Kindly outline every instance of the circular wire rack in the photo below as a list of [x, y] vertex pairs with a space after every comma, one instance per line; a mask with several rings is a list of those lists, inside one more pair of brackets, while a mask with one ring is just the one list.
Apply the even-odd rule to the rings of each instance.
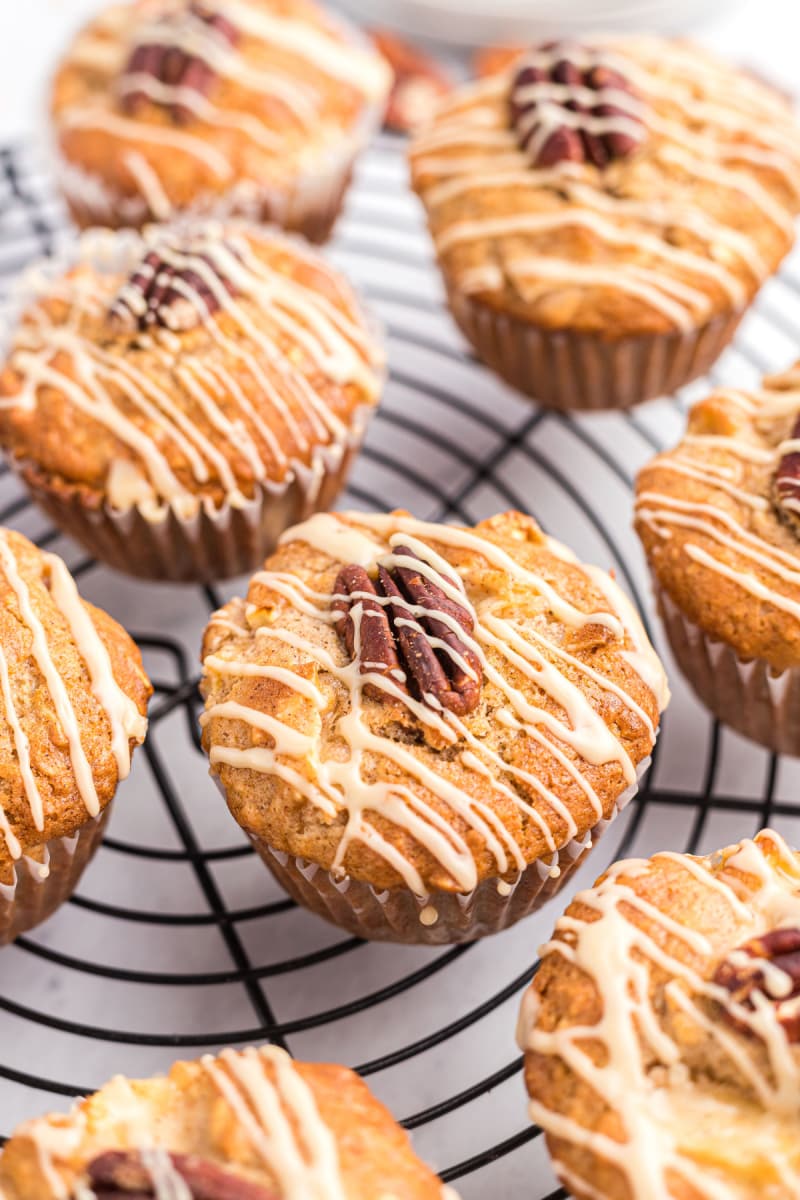
[[[648, 777], [633, 805], [617, 820], [561, 898], [499, 937], [444, 950], [362, 943], [298, 908], [282, 894], [238, 832], [208, 775], [198, 736], [198, 649], [208, 614], [244, 585], [180, 587], [133, 582], [98, 566], [47, 524], [7, 471], [0, 476], [0, 520], [64, 555], [87, 598], [109, 610], [136, 637], [155, 685], [149, 737], [117, 799], [108, 837], [71, 900], [48, 922], [3, 951], [0, 984], [0, 1135], [27, 1117], [65, 1107], [118, 1072], [134, 1077], [161, 1072], [176, 1058], [271, 1040], [300, 1058], [341, 1061], [356, 1068], [411, 1132], [417, 1149], [467, 1200], [524, 1193], [536, 1200], [561, 1198], [538, 1129], [528, 1122], [514, 1031], [520, 996], [536, 968], [536, 951], [568, 898], [620, 855], [642, 856], [666, 847], [701, 853], [752, 834], [767, 822], [800, 841], [799, 763], [766, 753], [713, 722], [672, 670], [673, 698]], [[638, 605], [660, 650], [671, 664], [652, 613], [642, 555], [631, 530], [631, 487], [638, 466], [680, 436], [688, 403], [715, 383], [745, 386], [793, 361], [800, 338], [800, 260], [790, 260], [767, 286], [709, 379], [638, 410], [573, 418], [540, 410], [505, 387], [470, 355], [446, 312], [420, 210], [408, 191], [402, 142], [383, 136], [363, 159], [330, 255], [351, 277], [385, 325], [390, 361], [389, 385], [342, 505], [366, 510], [403, 507], [428, 520], [469, 523], [509, 507], [528, 511], [583, 558], [611, 569]], [[19, 269], [69, 236], [65, 219], [35, 152], [26, 147], [0, 148], [0, 287], [6, 289]]]

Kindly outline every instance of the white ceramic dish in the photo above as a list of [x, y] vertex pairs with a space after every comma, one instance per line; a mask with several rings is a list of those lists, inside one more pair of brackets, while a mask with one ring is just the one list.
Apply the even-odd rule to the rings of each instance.
[[366, 25], [388, 25], [410, 34], [461, 45], [499, 43], [521, 39], [554, 37], [584, 32], [588, 29], [631, 30], [636, 29], [669, 33], [683, 32], [713, 18], [725, 15], [742, 0], [563, 0], [556, 6], [549, 0], [386, 0], [378, 6], [371, 0], [340, 0], [340, 6]]

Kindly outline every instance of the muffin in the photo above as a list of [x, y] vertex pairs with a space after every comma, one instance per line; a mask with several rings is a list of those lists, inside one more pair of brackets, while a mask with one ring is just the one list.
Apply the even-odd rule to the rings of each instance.
[[707, 370], [732, 336], [745, 309], [793, 244], [800, 194], [800, 130], [788, 101], [776, 91], [688, 44], [649, 36], [583, 45], [561, 42], [539, 46], [493, 75], [466, 86], [442, 107], [411, 148], [412, 183], [424, 204], [453, 315], [480, 358], [508, 382], [546, 407], [561, 409], [621, 408], [676, 389]]
[[325, 241], [339, 212], [357, 154], [381, 119], [392, 76], [387, 65], [369, 44], [308, 0], [140, 0], [107, 8], [78, 35], [55, 75], [50, 105], [60, 186], [77, 225], [140, 226], [185, 212], [222, 217], [235, 215], [276, 223], [316, 241]]
[[246, 224], [208, 221], [136, 231], [89, 231], [62, 262], [42, 264], [28, 273], [19, 292], [20, 315], [0, 378], [0, 445], [42, 509], [95, 557], [135, 576], [168, 580], [212, 580], [255, 569], [286, 527], [331, 504], [342, 487], [382, 384], [382, 351], [350, 288], [337, 273], [297, 241]]
[[233, 600], [212, 617], [203, 642], [203, 744], [232, 814], [278, 881], [296, 901], [359, 937], [399, 942], [436, 944], [468, 941], [508, 927], [543, 903], [564, 884], [609, 822], [631, 797], [651, 751], [667, 693], [663, 671], [629, 602], [603, 571], [580, 565], [567, 549], [544, 535], [532, 518], [512, 511], [467, 528], [428, 523], [398, 511], [390, 514], [319, 514], [284, 535], [277, 551], [251, 581], [246, 600]]
[[414, 1155], [408, 1137], [355, 1073], [339, 1065], [296, 1063], [281, 1049], [265, 1045], [174, 1064], [166, 1076], [130, 1081], [120, 1075], [64, 1115], [56, 1114], [26, 1122], [13, 1135], [0, 1157], [0, 1192], [8, 1200], [61, 1200], [174, 1198], [178, 1200], [328, 1200], [446, 1200], [441, 1181]]
[[766, 747], [782, 753], [800, 755], [800, 441], [800, 367], [766, 379], [757, 391], [718, 390], [692, 408], [685, 437], [675, 449], [657, 456], [640, 472], [636, 487], [636, 524], [651, 570], [657, 603], [675, 659], [700, 699], [722, 721]]
[[800, 1054], [800, 857], [772, 830], [705, 857], [664, 851], [651, 859], [618, 862], [591, 889], [579, 894], [556, 925], [553, 939], [544, 947], [542, 964], [523, 1002], [519, 1028], [532, 1119], [543, 1128], [555, 1171], [577, 1200], [649, 1200], [653, 1197], [786, 1200], [800, 1191], [797, 1096]]
[[109, 615], [82, 600], [68, 569], [58, 556], [43, 552], [16, 531], [0, 530], [0, 946], [48, 918], [71, 893], [101, 840], [118, 782], [128, 776], [133, 748], [144, 740], [147, 725], [146, 708], [151, 689], [138, 650], [126, 632]]

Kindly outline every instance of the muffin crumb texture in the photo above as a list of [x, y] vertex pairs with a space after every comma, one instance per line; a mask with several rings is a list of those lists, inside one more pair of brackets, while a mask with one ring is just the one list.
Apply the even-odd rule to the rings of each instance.
[[557, 1174], [571, 1193], [582, 1200], [643, 1200], [652, 1197], [786, 1200], [800, 1189], [797, 1098], [800, 1087], [800, 968], [800, 858], [775, 831], [768, 831], [704, 858], [668, 851], [649, 859], [617, 862], [593, 887], [575, 897], [542, 953], [542, 964], [524, 1000], [519, 1027], [532, 1119], [543, 1128]]
[[407, 1135], [352, 1071], [338, 1065], [295, 1063], [283, 1050], [265, 1045], [174, 1064], [166, 1075], [138, 1081], [118, 1076], [67, 1114], [32, 1120], [17, 1129], [0, 1158], [0, 1190], [6, 1200], [98, 1200], [133, 1195], [138, 1200], [171, 1196], [197, 1200], [374, 1200], [379, 1196], [400, 1200], [445, 1200], [440, 1180], [415, 1157]]
[[[473, 529], [431, 524], [397, 511], [391, 514], [319, 514], [284, 535], [280, 548], [252, 580], [246, 600], [234, 600], [213, 617], [205, 636], [203, 740], [233, 815], [257, 845], [266, 845], [285, 862], [287, 855], [380, 889], [408, 888], [421, 902], [414, 924], [437, 928], [436, 902], [425, 908], [430, 892], [470, 893], [486, 878], [515, 880], [536, 860], [556, 863], [559, 851], [611, 817], [652, 749], [666, 690], [663, 672], [628, 601], [603, 571], [580, 565], [566, 549], [545, 536], [531, 518], [512, 512], [483, 521]], [[492, 884], [495, 905], [504, 895]]]

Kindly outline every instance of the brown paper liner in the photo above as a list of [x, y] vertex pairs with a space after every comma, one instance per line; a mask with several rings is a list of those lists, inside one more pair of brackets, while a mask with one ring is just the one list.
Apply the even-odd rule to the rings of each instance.
[[[194, 203], [176, 210], [170, 217], [190, 217], [245, 218], [259, 224], [274, 224], [313, 243], [320, 244], [328, 241], [343, 206], [363, 139], [354, 140], [341, 159], [313, 176], [299, 177], [284, 192], [264, 185], [235, 189], [218, 197], [201, 197]], [[82, 168], [57, 156], [55, 160], [56, 180], [73, 222], [80, 230], [100, 226], [116, 229], [141, 227], [156, 220], [149, 204], [143, 198], [115, 194]]]
[[24, 857], [15, 864], [15, 882], [7, 885], [0, 884], [0, 946], [8, 944], [18, 936], [48, 919], [74, 891], [86, 867], [101, 843], [111, 808], [109, 804], [98, 817], [88, 821], [71, 837], [53, 839], [45, 845], [44, 863], [49, 864], [49, 872], [42, 877], [43, 863]]
[[[320, 866], [275, 850], [259, 837], [249, 834], [255, 849], [279, 883], [297, 903], [356, 936], [368, 940], [423, 945], [437, 945], [470, 942], [508, 928], [546, 903], [565, 885], [616, 816], [630, 802], [639, 787], [636, 783], [619, 797], [611, 817], [598, 822], [585, 836], [571, 840], [548, 860], [536, 860], [508, 885], [496, 877], [485, 879], [469, 894], [438, 891], [422, 898], [403, 887], [378, 892], [370, 884], [347, 877], [337, 878]], [[648, 759], [636, 769], [639, 779], [649, 764]], [[435, 914], [433, 923], [425, 923]]]
[[140, 578], [174, 582], [211, 582], [258, 570], [287, 527], [307, 519], [312, 513], [330, 509], [345, 485], [351, 465], [362, 442], [371, 408], [365, 406], [355, 412], [346, 443], [317, 448], [317, 469], [299, 467], [287, 482], [257, 489], [255, 496], [241, 507], [225, 503], [219, 509], [203, 508], [187, 519], [167, 506], [159, 520], [135, 506], [122, 511], [103, 504], [87, 503], [86, 492], [78, 486], [52, 481], [31, 462], [10, 460], [34, 500], [63, 532], [73, 538], [94, 558], [119, 571]]
[[607, 340], [596, 334], [544, 330], [511, 314], [500, 313], [485, 303], [460, 291], [456, 285], [445, 279], [450, 309], [461, 331], [474, 348], [479, 358], [512, 386], [546, 408], [568, 411], [623, 409], [652, 398], [670, 394], [706, 372], [730, 342], [745, 310], [720, 314], [696, 330]]
[[713, 639], [685, 615], [655, 579], [654, 590], [659, 611], [676, 662], [699, 699], [720, 721], [768, 749], [783, 754], [800, 756], [800, 669], [790, 668], [777, 675], [765, 660], [743, 661], [729, 644]]

